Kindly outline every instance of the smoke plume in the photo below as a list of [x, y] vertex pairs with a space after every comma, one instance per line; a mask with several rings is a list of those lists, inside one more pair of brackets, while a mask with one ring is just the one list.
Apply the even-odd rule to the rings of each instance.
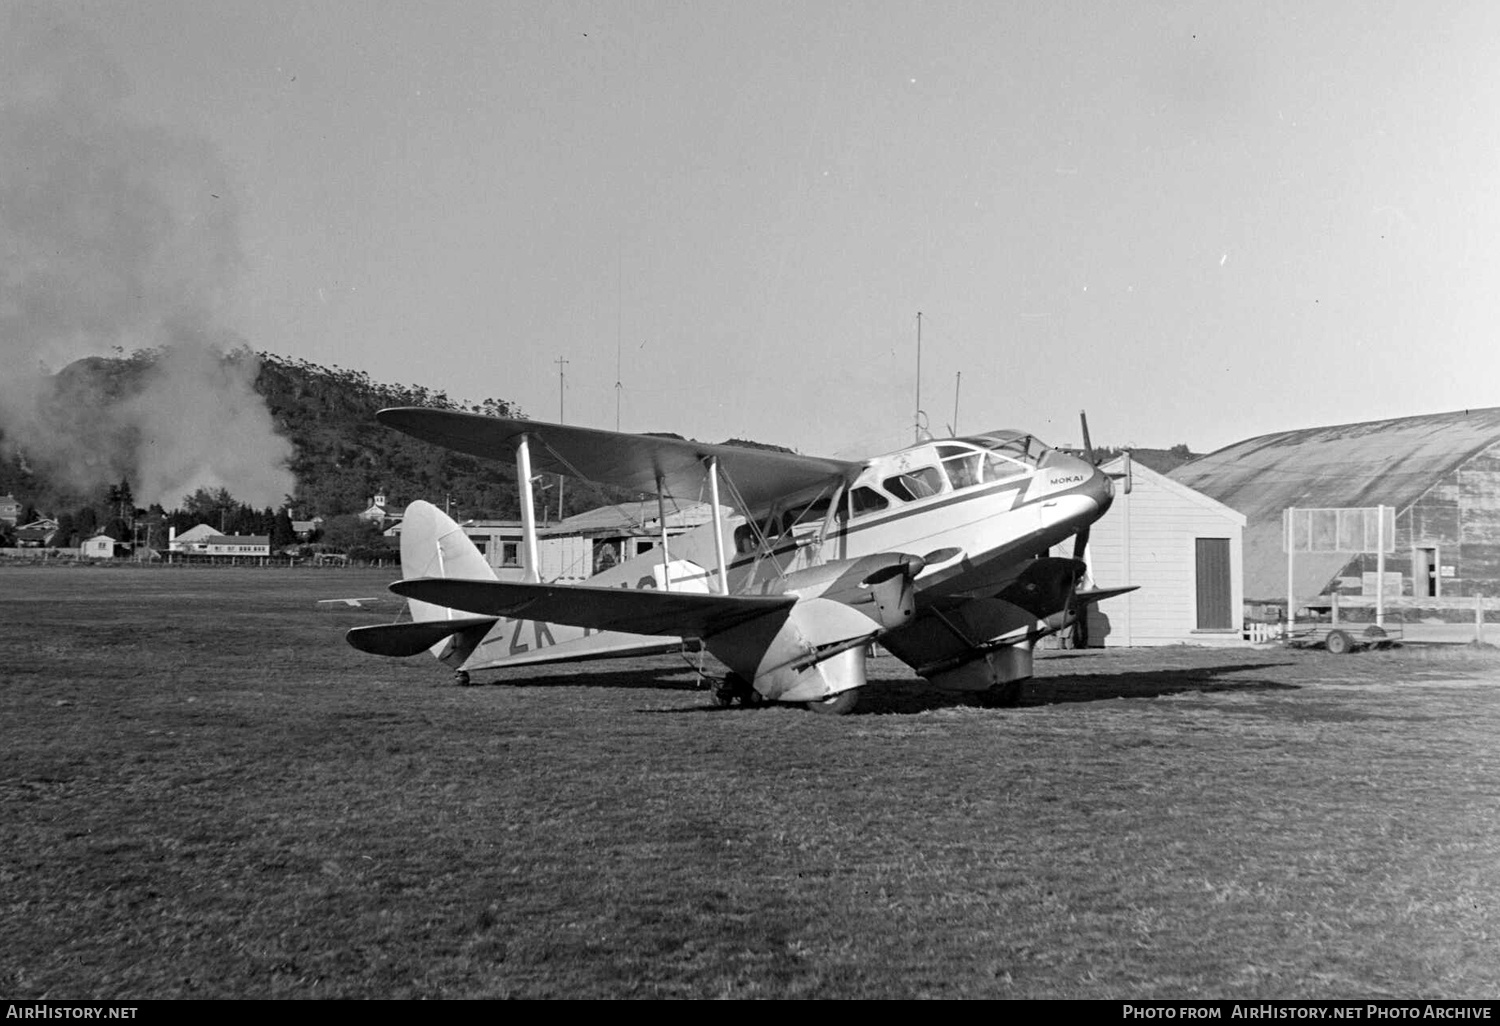
[[[225, 321], [226, 300], [241, 267], [236, 209], [226, 167], [209, 141], [133, 120], [127, 112], [125, 76], [93, 36], [41, 4], [13, 9], [0, 39], [0, 428], [6, 448], [20, 453], [32, 468], [80, 490], [128, 479], [138, 503], [159, 502], [170, 509], [199, 486], [227, 488], [236, 498], [256, 506], [278, 505], [293, 488], [289, 443], [279, 435], [255, 388], [256, 362]], [[157, 354], [113, 365], [94, 360], [52, 376], [51, 370], [88, 356], [123, 355], [139, 350]]]

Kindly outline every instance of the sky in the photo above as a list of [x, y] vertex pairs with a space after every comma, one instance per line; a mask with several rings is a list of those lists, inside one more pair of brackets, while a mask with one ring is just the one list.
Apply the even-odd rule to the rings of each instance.
[[0, 3], [10, 18], [44, 23], [75, 62], [107, 80], [109, 118], [210, 156], [197, 180], [177, 164], [167, 183], [179, 218], [215, 217], [233, 228], [210, 252], [221, 324], [256, 349], [442, 390], [455, 398], [512, 400], [534, 419], [776, 443], [815, 455], [861, 456], [910, 443], [918, 401], [935, 436], [1017, 426], [1056, 444], [1077, 444], [1079, 409], [1086, 409], [1095, 443], [1214, 450], [1255, 434], [1500, 404], [1500, 6], [1489, 2], [933, 3], [607, 2], [66, 0]]

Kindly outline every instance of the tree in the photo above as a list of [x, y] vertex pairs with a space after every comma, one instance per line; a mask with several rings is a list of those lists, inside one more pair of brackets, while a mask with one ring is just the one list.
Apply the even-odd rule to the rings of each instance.
[[273, 552], [278, 551], [296, 542], [296, 534], [291, 518], [287, 509], [284, 507], [275, 514], [271, 532], [270, 545]]
[[237, 510], [238, 504], [226, 488], [211, 489], [206, 487], [200, 487], [193, 494], [182, 498], [183, 509], [194, 523], [206, 523], [218, 530], [228, 530], [228, 517]]
[[380, 528], [372, 523], [351, 514], [330, 517], [323, 526], [322, 543], [331, 550], [345, 552], [379, 545], [382, 537]]

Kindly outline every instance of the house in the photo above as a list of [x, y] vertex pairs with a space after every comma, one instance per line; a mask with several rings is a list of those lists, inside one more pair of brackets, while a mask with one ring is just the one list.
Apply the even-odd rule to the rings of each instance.
[[91, 559], [109, 559], [115, 556], [116, 540], [106, 534], [98, 534], [84, 540], [80, 547], [80, 557]]
[[383, 494], [377, 494], [371, 498], [369, 508], [355, 515], [360, 519], [375, 524], [384, 528], [401, 519], [400, 514], [389, 513], [387, 506], [387, 497]]
[[17, 525], [23, 509], [22, 504], [11, 495], [0, 496], [0, 520], [13, 526]]
[[194, 551], [213, 556], [236, 556], [261, 557], [270, 556], [270, 536], [254, 536], [234, 535], [230, 536], [214, 535], [195, 545]]
[[298, 541], [305, 542], [322, 529], [324, 522], [324, 517], [316, 516], [308, 520], [292, 520], [293, 531]]
[[[1102, 588], [1136, 585], [1138, 590], [1089, 606], [1084, 642], [1092, 647], [1181, 645], [1237, 646], [1242, 644], [1243, 550], [1244, 515], [1215, 500], [1139, 463], [1131, 467], [1132, 491], [1127, 495], [1119, 483], [1110, 509], [1091, 528], [1085, 559], [1095, 586]], [[1052, 549], [1052, 556], [1072, 557], [1074, 542], [1070, 540]], [[1105, 471], [1123, 472], [1122, 458], [1104, 464]]]
[[206, 524], [200, 523], [178, 535], [175, 528], [169, 528], [169, 536], [168, 547], [170, 552], [185, 552], [202, 551], [196, 547], [208, 539], [217, 535], [219, 531]]
[[17, 548], [44, 548], [56, 546], [67, 541], [59, 537], [60, 522], [51, 518], [41, 518], [16, 529], [15, 536]]

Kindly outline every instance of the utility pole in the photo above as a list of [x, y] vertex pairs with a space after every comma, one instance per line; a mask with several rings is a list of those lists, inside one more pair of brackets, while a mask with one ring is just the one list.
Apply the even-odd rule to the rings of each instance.
[[[570, 361], [559, 357], [555, 362], [559, 365], [559, 424], [565, 423], [564, 408], [564, 397], [565, 367]], [[563, 474], [558, 474], [558, 493], [559, 497], [558, 510], [559, 523], [564, 519], [563, 506], [564, 493]]]

